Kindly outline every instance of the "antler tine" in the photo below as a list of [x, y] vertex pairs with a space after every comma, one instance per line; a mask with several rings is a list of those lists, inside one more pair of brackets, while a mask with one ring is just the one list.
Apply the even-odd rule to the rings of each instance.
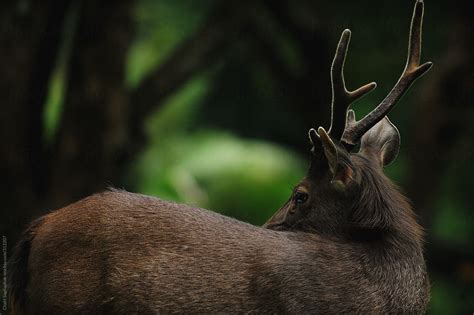
[[427, 62], [421, 65], [419, 64], [420, 60], [421, 46], [421, 37], [424, 6], [423, 0], [417, 0], [415, 5], [411, 23], [408, 50], [408, 55], [406, 65], [404, 70], [398, 81], [390, 92], [380, 104], [372, 111], [359, 121], [348, 124], [343, 136], [343, 141], [349, 146], [355, 145], [364, 134], [378, 122], [385, 117], [418, 77], [419, 78], [432, 67], [432, 62]]
[[340, 140], [344, 132], [346, 124], [346, 112], [351, 103], [373, 90], [376, 86], [375, 82], [370, 83], [359, 88], [354, 91], [348, 91], [345, 85], [344, 74], [344, 66], [351, 35], [351, 31], [347, 29], [342, 32], [332, 64], [331, 71], [332, 97], [331, 124], [329, 131], [329, 134], [336, 139]]

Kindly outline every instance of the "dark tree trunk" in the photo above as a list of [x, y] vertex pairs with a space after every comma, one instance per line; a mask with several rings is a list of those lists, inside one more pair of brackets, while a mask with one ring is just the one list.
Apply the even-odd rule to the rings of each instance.
[[0, 188], [3, 194], [0, 230], [7, 236], [14, 236], [31, 214], [33, 207], [39, 209], [44, 201], [47, 171], [44, 152], [42, 114], [50, 77], [57, 55], [64, 19], [70, 2], [65, 0], [61, 1], [49, 0], [51, 1], [13, 1], [3, 2], [0, 6], [0, 60], [2, 72], [0, 79], [1, 110], [0, 121], [0, 161], [2, 177]]
[[109, 184], [118, 183], [128, 144], [128, 129], [127, 118], [129, 114], [129, 97], [125, 82], [125, 68], [128, 49], [133, 38], [133, 1], [125, 0], [110, 2], [87, 0], [81, 3], [77, 32], [75, 36], [68, 75], [67, 90], [61, 123], [52, 158], [53, 167], [49, 187], [50, 204], [54, 207], [62, 206], [95, 192], [105, 189]]

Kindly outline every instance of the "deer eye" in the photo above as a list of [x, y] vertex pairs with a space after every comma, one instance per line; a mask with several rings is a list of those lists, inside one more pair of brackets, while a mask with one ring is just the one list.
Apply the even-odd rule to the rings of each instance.
[[303, 192], [298, 191], [294, 193], [293, 199], [296, 204], [302, 204], [306, 202], [308, 198], [308, 194]]

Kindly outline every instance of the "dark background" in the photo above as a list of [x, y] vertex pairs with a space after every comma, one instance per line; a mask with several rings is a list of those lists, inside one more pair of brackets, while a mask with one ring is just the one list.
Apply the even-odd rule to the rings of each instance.
[[[22, 229], [33, 218], [110, 186], [158, 196], [204, 207], [260, 225], [288, 198], [292, 187], [304, 174], [308, 159], [307, 131], [310, 127], [329, 126], [330, 100], [329, 66], [341, 31], [349, 27], [353, 34], [346, 67], [346, 80], [349, 90], [374, 80], [379, 88], [353, 106], [360, 118], [388, 93], [402, 71], [405, 62], [410, 18], [414, 1], [331, 1], [313, 0], [281, 1], [143, 0], [94, 1], [51, 0], [37, 1], [1, 1], [0, 8], [0, 100], [1, 234], [7, 236], [10, 251]], [[434, 68], [416, 83], [389, 116], [401, 131], [402, 145], [399, 157], [386, 171], [406, 191], [427, 233], [426, 254], [432, 285], [431, 314], [470, 313], [474, 310], [473, 208], [474, 112], [473, 23], [467, 1], [432, 1], [426, 0], [422, 61], [434, 61]]]

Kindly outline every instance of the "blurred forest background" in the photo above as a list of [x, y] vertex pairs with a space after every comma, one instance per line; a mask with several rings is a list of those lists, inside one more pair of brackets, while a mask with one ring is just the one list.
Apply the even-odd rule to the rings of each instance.
[[[7, 236], [10, 250], [21, 231], [32, 218], [112, 186], [212, 209], [259, 226], [287, 200], [293, 186], [304, 174], [308, 163], [309, 147], [307, 132], [310, 127], [329, 126], [330, 106], [329, 68], [341, 30], [351, 28], [353, 36], [346, 66], [346, 80], [350, 90], [370, 81], [378, 82], [378, 88], [353, 106], [359, 118], [381, 101], [398, 79], [405, 63], [410, 19], [414, 0], [390, 1], [256, 0], [252, 1], [182, 0], [123, 0], [111, 1], [77, 0], [6, 1], [0, 3], [0, 100], [1, 234]], [[432, 284], [431, 314], [453, 314], [474, 312], [474, 248], [473, 207], [474, 111], [473, 22], [467, 1], [426, 0], [422, 61], [434, 61], [434, 68], [416, 83], [389, 116], [401, 131], [402, 145], [398, 160], [386, 169], [388, 175], [402, 186], [413, 203], [427, 234], [426, 253]]]

